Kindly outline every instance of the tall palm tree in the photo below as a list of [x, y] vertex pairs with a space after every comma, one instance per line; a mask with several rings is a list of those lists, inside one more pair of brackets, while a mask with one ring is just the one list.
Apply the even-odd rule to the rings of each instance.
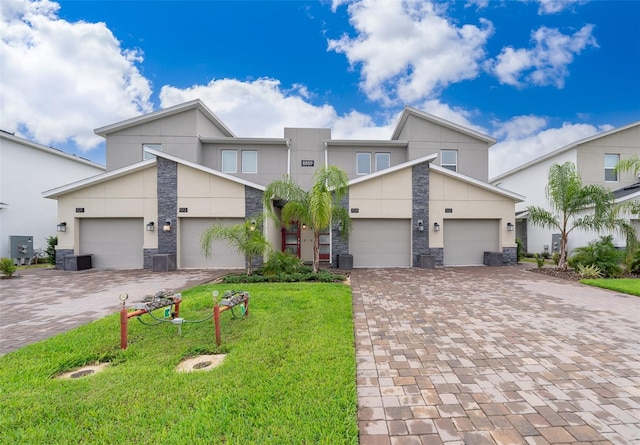
[[246, 261], [247, 275], [252, 275], [253, 269], [253, 263], [255, 258], [264, 254], [270, 248], [270, 244], [266, 239], [262, 230], [263, 215], [261, 214], [257, 216], [249, 218], [243, 223], [230, 226], [219, 224], [213, 224], [206, 229], [201, 235], [201, 248], [204, 255], [208, 258], [212, 255], [211, 245], [212, 241], [219, 240], [242, 253], [246, 256]]
[[[616, 172], [624, 172], [622, 171], [632, 172], [635, 176], [640, 177], [640, 157], [636, 155], [636, 156], [623, 160], [619, 161], [615, 168]], [[624, 209], [628, 210], [632, 213], [636, 214], [640, 213], [640, 200], [636, 200], [628, 203], [624, 205]]]
[[335, 166], [326, 166], [317, 170], [314, 175], [314, 184], [309, 191], [305, 191], [289, 177], [274, 181], [267, 186], [263, 196], [263, 203], [269, 215], [278, 223], [278, 218], [273, 209], [272, 200], [280, 200], [285, 202], [280, 215], [280, 221], [297, 221], [313, 230], [314, 236], [313, 255], [313, 272], [317, 273], [320, 265], [319, 254], [319, 244], [320, 234], [329, 228], [333, 221], [340, 221], [343, 228], [342, 233], [348, 236], [351, 226], [350, 220], [347, 210], [340, 206], [340, 201], [347, 191], [348, 187], [348, 177], [344, 171]]
[[550, 169], [546, 189], [546, 193], [551, 209], [550, 211], [538, 206], [528, 206], [529, 219], [533, 225], [549, 228], [556, 228], [560, 233], [560, 256], [558, 267], [567, 270], [568, 236], [574, 230], [591, 230], [599, 232], [606, 230], [621, 230], [629, 236], [631, 227], [622, 219], [617, 218], [617, 210], [615, 206], [613, 193], [605, 187], [598, 185], [583, 185], [574, 163], [566, 162], [562, 164], [553, 164]]

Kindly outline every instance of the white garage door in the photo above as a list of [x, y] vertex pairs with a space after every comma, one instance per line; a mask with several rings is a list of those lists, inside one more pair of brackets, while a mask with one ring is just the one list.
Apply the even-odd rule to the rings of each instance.
[[92, 266], [98, 268], [143, 268], [143, 247], [144, 223], [142, 218], [105, 218], [103, 219], [81, 219], [79, 224], [80, 228], [79, 243], [81, 254], [93, 254], [92, 261]]
[[245, 268], [245, 256], [236, 250], [228, 246], [222, 241], [216, 241], [211, 244], [211, 256], [207, 259], [201, 251], [200, 236], [212, 224], [234, 225], [245, 223], [243, 219], [180, 218], [180, 268]]
[[411, 267], [411, 225], [410, 220], [400, 219], [378, 219], [372, 220], [352, 219], [352, 232], [350, 236], [350, 252], [353, 256], [353, 267]]
[[444, 220], [443, 226], [444, 248], [444, 265], [482, 265], [484, 260], [484, 252], [489, 251], [493, 252], [500, 251], [499, 246], [499, 220]]

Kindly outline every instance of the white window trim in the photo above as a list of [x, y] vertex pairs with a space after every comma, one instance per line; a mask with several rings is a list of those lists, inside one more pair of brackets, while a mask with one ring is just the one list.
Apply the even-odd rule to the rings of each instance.
[[[241, 154], [242, 166], [241, 164], [242, 173], [247, 174], [257, 174], [258, 170], [258, 154], [257, 150], [242, 150]], [[244, 157], [245, 153], [254, 153], [255, 155], [255, 171], [246, 171], [245, 168], [245, 161]]]
[[153, 149], [158, 151], [162, 151], [162, 144], [156, 143], [143, 143], [142, 146], [142, 160], [146, 160], [155, 158], [155, 156], [146, 152], [145, 153], [145, 148], [148, 148]]
[[[376, 152], [375, 155], [375, 172], [391, 167], [391, 153], [389, 152]], [[386, 156], [388, 160], [388, 166], [381, 169], [378, 165], [378, 155], [386, 155]]]
[[[441, 161], [440, 166], [448, 169], [455, 172], [458, 172], [458, 150], [448, 149], [441, 149]], [[448, 163], [444, 163], [443, 160], [442, 152], [454, 152], [456, 157], [455, 162], [454, 164]], [[454, 169], [448, 168], [452, 166], [454, 167]]]
[[619, 172], [613, 172], [615, 175], [615, 179], [611, 180], [607, 180], [607, 171], [609, 170], [613, 171], [615, 169], [615, 165], [612, 169], [612, 167], [607, 167], [606, 164], [606, 160], [607, 156], [615, 156], [617, 157], [616, 166], [620, 161], [620, 154], [612, 153], [605, 153], [604, 158], [605, 163], [604, 168], [604, 181], [607, 182], [613, 183], [614, 182], [619, 182]]
[[[238, 165], [237, 150], [234, 150], [224, 149], [222, 150], [221, 151], [221, 171], [224, 173], [237, 173], [238, 169]], [[235, 155], [235, 167], [233, 171], [225, 169], [224, 160], [224, 154], [225, 152], [234, 153]]]
[[[359, 175], [366, 175], [371, 173], [371, 163], [372, 161], [371, 152], [356, 152], [356, 174]], [[359, 155], [368, 155], [369, 159], [368, 166], [368, 172], [360, 172], [359, 169], [359, 163], [358, 161]]]

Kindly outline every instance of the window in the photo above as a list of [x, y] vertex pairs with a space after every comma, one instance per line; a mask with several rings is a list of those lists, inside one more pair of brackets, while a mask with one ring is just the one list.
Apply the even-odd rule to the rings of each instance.
[[242, 173], [257, 173], [257, 151], [252, 151], [246, 150], [248, 151], [242, 150]]
[[613, 182], [618, 181], [618, 176], [615, 168], [619, 161], [620, 155], [618, 154], [605, 154], [604, 161], [604, 171], [605, 181], [609, 182]]
[[359, 152], [356, 155], [356, 172], [358, 175], [362, 175], [371, 173], [371, 153]]
[[375, 170], [378, 171], [389, 168], [390, 166], [390, 153], [376, 153], [375, 158]]
[[441, 150], [441, 167], [451, 170], [455, 172], [457, 171], [457, 150]]
[[160, 144], [143, 144], [142, 147], [143, 157], [142, 155], [143, 160], [153, 159], [155, 156], [149, 153], [145, 152], [145, 148], [146, 150], [147, 148], [159, 151], [162, 151], [162, 145]]
[[237, 150], [222, 150], [222, 173], [237, 173]]

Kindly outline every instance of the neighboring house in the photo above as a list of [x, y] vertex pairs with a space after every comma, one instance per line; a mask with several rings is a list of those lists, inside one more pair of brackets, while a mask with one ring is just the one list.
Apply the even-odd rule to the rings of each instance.
[[[178, 268], [244, 268], [246, 258], [218, 241], [212, 248], [213, 256], [205, 259], [200, 250], [200, 235], [211, 223], [236, 224], [263, 212], [262, 196], [267, 184], [288, 175], [306, 190], [313, 182], [313, 175], [320, 166], [334, 165], [346, 171], [350, 180], [348, 196], [342, 202], [352, 218], [353, 229], [348, 242], [341, 237], [340, 227], [334, 225], [321, 238], [321, 260], [335, 264], [338, 255], [352, 254], [354, 267], [409, 267], [433, 260], [436, 265], [459, 265], [482, 264], [485, 251], [504, 253], [505, 264], [515, 264], [515, 238], [512, 230], [515, 204], [524, 197], [487, 184], [488, 148], [496, 142], [490, 137], [411, 108], [405, 109], [390, 140], [334, 140], [329, 129], [307, 128], [284, 128], [284, 138], [256, 138], [236, 137], [199, 99], [94, 130], [106, 139], [107, 173], [47, 191], [44, 195], [58, 201], [59, 219], [68, 225], [58, 244], [61, 254], [92, 254], [94, 267], [153, 268], [158, 255], [174, 256]], [[312, 260], [313, 232], [292, 220], [281, 227], [267, 220], [264, 231], [273, 247], [294, 253], [306, 261]], [[273, 201], [276, 214], [283, 203]]]
[[32, 142], [0, 130], [0, 257], [13, 258], [16, 252], [11, 252], [11, 237], [25, 237], [31, 239], [31, 244], [34, 249], [47, 249], [47, 237], [56, 235], [58, 209], [56, 203], [42, 197], [42, 192], [69, 182], [106, 172], [105, 167], [87, 160], [67, 154], [61, 151]]
[[[584, 185], [596, 184], [605, 186], [613, 191], [617, 202], [622, 203], [640, 199], [640, 187], [639, 178], [628, 172], [615, 173], [615, 166], [621, 160], [640, 155], [640, 121], [589, 137], [560, 148], [541, 157], [491, 179], [491, 183], [526, 196], [526, 200], [516, 204], [516, 236], [523, 240], [526, 250], [533, 253], [548, 251], [553, 252], [559, 250], [559, 232], [534, 226], [527, 219], [527, 207], [534, 206], [549, 208], [546, 192], [549, 168], [556, 163], [571, 162], [575, 164]], [[599, 233], [575, 230], [569, 236], [569, 252], [607, 233]], [[624, 217], [628, 219], [640, 236], [639, 216], [628, 213]], [[612, 233], [616, 245], [622, 247], [627, 243], [622, 233]]]

